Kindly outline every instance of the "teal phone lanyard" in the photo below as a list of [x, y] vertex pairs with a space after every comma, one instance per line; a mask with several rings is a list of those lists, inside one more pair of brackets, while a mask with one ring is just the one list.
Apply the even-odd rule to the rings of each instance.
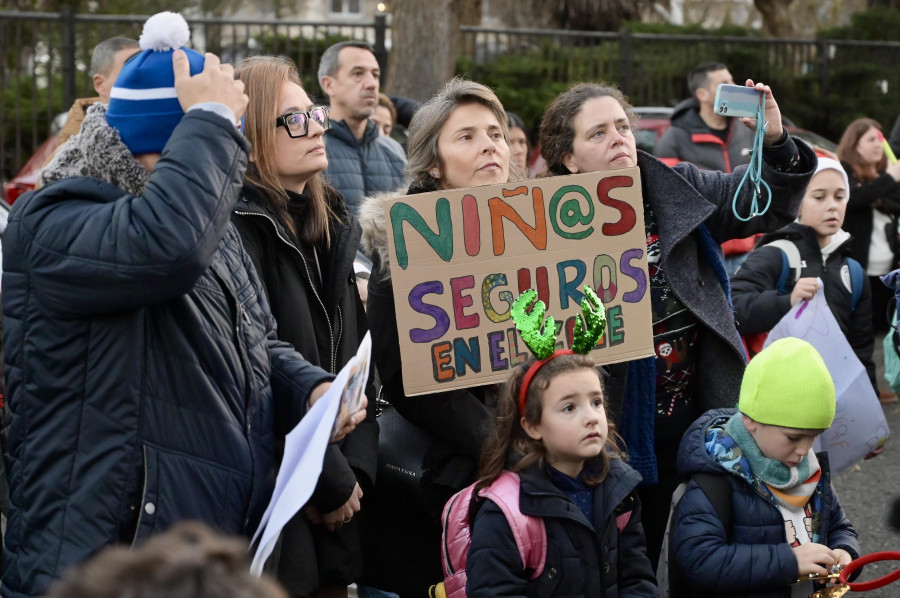
[[[765, 113], [765, 96], [763, 92], [757, 114], [757, 125], [754, 138], [754, 145], [751, 151], [751, 157], [747, 168], [734, 196], [732, 206], [734, 215], [738, 220], [746, 222], [757, 216], [764, 215], [770, 206], [772, 197], [770, 186], [762, 179], [762, 159], [763, 143], [767, 124], [764, 119]], [[745, 218], [738, 213], [737, 205], [741, 190], [749, 178], [754, 191], [750, 206], [750, 214]], [[764, 192], [766, 196], [765, 206], [760, 210], [759, 204]]]

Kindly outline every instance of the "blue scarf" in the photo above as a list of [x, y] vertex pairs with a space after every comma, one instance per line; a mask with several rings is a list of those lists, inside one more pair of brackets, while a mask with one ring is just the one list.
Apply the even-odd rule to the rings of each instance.
[[620, 420], [618, 426], [618, 431], [624, 442], [630, 465], [644, 478], [640, 485], [649, 486], [658, 484], [657, 462], [654, 447], [655, 412], [656, 404], [655, 394], [656, 390], [656, 357], [649, 357], [629, 362]]
[[[629, 362], [620, 420], [618, 426], [618, 432], [624, 441], [628, 456], [629, 463], [642, 477], [641, 486], [652, 486], [658, 483], [657, 461], [654, 448], [656, 408], [656, 356]], [[701, 224], [695, 231], [700, 250], [713, 271], [724, 291], [729, 305], [733, 312], [730, 283], [720, 248], [705, 224]]]

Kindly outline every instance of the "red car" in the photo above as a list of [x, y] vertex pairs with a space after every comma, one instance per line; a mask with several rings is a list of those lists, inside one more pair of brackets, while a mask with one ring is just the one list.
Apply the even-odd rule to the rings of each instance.
[[51, 127], [52, 134], [35, 152], [15, 176], [3, 185], [3, 197], [10, 206], [19, 197], [25, 193], [34, 189], [40, 170], [49, 158], [56, 150], [59, 144], [58, 139], [58, 133], [66, 119], [67, 113], [62, 113], [55, 118]]

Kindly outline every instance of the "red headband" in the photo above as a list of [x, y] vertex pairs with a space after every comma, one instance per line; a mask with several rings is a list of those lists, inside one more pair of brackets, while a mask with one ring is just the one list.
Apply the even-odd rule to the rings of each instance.
[[574, 351], [567, 349], [555, 351], [551, 356], [546, 359], [537, 361], [532, 364], [527, 371], [523, 379], [519, 394], [519, 407], [520, 415], [524, 417], [525, 411], [525, 406], [528, 388], [532, 379], [544, 365], [558, 356], [567, 355], [575, 355]]

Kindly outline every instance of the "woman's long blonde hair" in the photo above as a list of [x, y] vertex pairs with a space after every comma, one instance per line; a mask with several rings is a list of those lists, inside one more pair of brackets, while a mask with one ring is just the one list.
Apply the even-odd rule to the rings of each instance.
[[339, 198], [336, 192], [326, 184], [320, 173], [316, 173], [307, 183], [306, 190], [311, 199], [309, 217], [302, 222], [295, 222], [288, 210], [288, 194], [281, 184], [275, 165], [275, 136], [277, 132], [275, 121], [278, 116], [278, 106], [282, 87], [287, 81], [302, 86], [296, 66], [287, 58], [271, 56], [259, 56], [243, 59], [236, 69], [236, 77], [244, 83], [249, 102], [245, 113], [243, 131], [252, 146], [251, 154], [252, 160], [248, 167], [246, 175], [247, 181], [260, 188], [300, 241], [314, 246], [323, 242], [327, 246], [330, 242], [329, 221], [338, 218], [333, 205]]

